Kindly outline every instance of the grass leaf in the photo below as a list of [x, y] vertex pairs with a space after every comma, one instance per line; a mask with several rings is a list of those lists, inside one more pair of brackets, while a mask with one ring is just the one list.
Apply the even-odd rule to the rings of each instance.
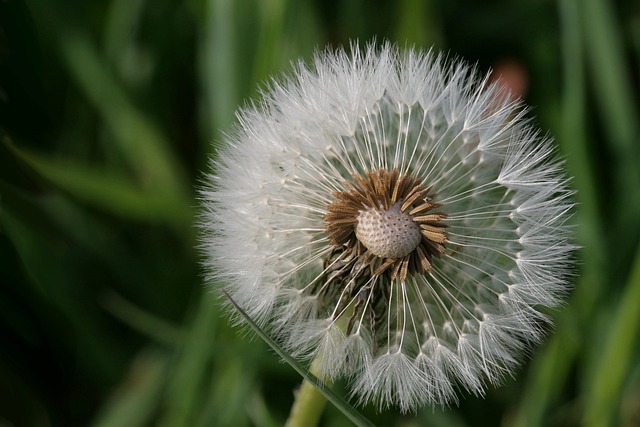
[[12, 153], [46, 180], [80, 200], [112, 213], [130, 218], [153, 222], [161, 222], [182, 226], [189, 225], [191, 218], [191, 212], [188, 205], [172, 198], [167, 194], [157, 191], [139, 189], [123, 176], [67, 161], [54, 160], [17, 147], [6, 140], [5, 144]]

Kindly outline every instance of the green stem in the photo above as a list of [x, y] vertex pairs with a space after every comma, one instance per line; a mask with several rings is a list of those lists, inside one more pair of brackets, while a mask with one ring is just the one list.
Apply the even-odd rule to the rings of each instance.
[[[309, 372], [298, 362], [287, 353], [262, 330], [241, 307], [237, 305], [227, 292], [223, 289], [224, 293], [237, 310], [258, 335], [268, 343], [271, 348], [289, 364], [301, 375], [311, 380], [312, 383], [317, 384], [315, 391], [321, 394], [328, 400], [334, 404], [344, 415], [358, 427], [373, 427], [373, 424], [364, 417], [338, 396], [329, 388], [330, 384], [315, 375], [319, 370], [318, 368], [320, 359], [316, 358]], [[311, 399], [307, 398], [310, 392], [305, 389], [304, 383], [302, 388], [298, 391], [292, 412], [287, 426], [313, 426], [317, 424], [321, 413], [322, 406], [320, 406], [317, 398]], [[310, 410], [311, 408], [317, 408], [314, 415]], [[307, 401], [313, 405], [307, 403], [303, 404], [297, 401]], [[352, 313], [347, 310], [347, 314]], [[299, 405], [300, 409], [295, 408]]]
[[[319, 421], [326, 403], [326, 398], [315, 385], [306, 380], [304, 380], [300, 388], [296, 393], [295, 400], [285, 427], [312, 427], [317, 425]], [[314, 362], [311, 371], [314, 375], [317, 375]]]
[[[295, 396], [295, 400], [285, 427], [313, 427], [317, 425], [322, 414], [326, 401], [325, 393], [319, 390], [317, 386], [305, 379]], [[320, 374], [320, 366], [324, 356], [321, 351], [311, 363], [310, 372], [312, 374], [322, 381], [327, 388], [330, 388], [332, 384], [328, 379]], [[347, 327], [347, 321], [353, 313], [355, 303], [351, 303], [346, 309], [343, 315], [336, 321], [336, 325], [344, 332]]]

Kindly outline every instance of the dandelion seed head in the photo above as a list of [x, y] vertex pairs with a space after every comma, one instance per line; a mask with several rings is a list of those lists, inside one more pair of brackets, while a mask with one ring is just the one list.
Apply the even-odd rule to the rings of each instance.
[[500, 93], [500, 89], [463, 62], [452, 62], [430, 52], [397, 49], [389, 44], [361, 48], [354, 43], [350, 51], [319, 52], [311, 65], [299, 63], [292, 75], [271, 85], [261, 101], [240, 111], [237, 126], [213, 162], [213, 171], [203, 189], [202, 241], [210, 280], [225, 287], [234, 300], [294, 356], [305, 359], [319, 356], [321, 375], [333, 379], [345, 376], [357, 401], [412, 411], [425, 404], [446, 405], [458, 401], [457, 389], [482, 396], [489, 384], [497, 384], [512, 374], [543, 335], [549, 320], [539, 308], [559, 306], [566, 295], [571, 269], [571, 193], [550, 141], [539, 134], [525, 118], [526, 108]]

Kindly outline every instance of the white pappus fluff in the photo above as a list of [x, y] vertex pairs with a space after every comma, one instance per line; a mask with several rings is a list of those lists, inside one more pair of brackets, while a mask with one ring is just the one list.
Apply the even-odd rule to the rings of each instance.
[[[573, 249], [569, 224], [572, 194], [551, 143], [524, 119], [525, 109], [464, 63], [411, 49], [400, 50], [390, 44], [362, 49], [354, 44], [350, 51], [318, 52], [310, 66], [300, 62], [290, 77], [272, 84], [261, 101], [240, 111], [237, 126], [215, 158], [201, 194], [204, 207], [200, 226], [209, 280], [216, 287], [224, 287], [234, 300], [296, 358], [319, 358], [321, 375], [327, 378], [347, 377], [353, 394], [360, 402], [412, 411], [425, 404], [448, 404], [456, 401], [459, 388], [482, 396], [488, 383], [497, 384], [520, 364], [533, 344], [541, 340], [548, 319], [539, 308], [559, 306], [567, 293]], [[360, 242], [356, 233], [358, 225], [369, 234]], [[379, 257], [373, 253], [398, 254], [399, 259]], [[406, 228], [396, 234], [396, 222]], [[375, 224], [363, 223], [366, 218], [375, 218]]]

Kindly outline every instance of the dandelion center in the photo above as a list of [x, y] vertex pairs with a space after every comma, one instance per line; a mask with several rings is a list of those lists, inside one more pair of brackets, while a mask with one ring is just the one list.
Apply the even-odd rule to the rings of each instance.
[[351, 181], [345, 183], [346, 190], [333, 193], [337, 201], [330, 203], [325, 217], [326, 229], [332, 245], [343, 250], [346, 257], [357, 260], [357, 267], [368, 264], [374, 276], [389, 272], [392, 281], [398, 276], [403, 282], [409, 274], [431, 272], [433, 257], [445, 252], [446, 234], [444, 230], [446, 214], [432, 211], [441, 205], [432, 202], [428, 187], [423, 185], [418, 178], [408, 174], [402, 174], [397, 170], [378, 169], [367, 173], [363, 176], [354, 173]]
[[389, 210], [368, 207], [357, 216], [358, 223], [355, 231], [358, 240], [377, 257], [398, 259], [410, 254], [421, 242], [422, 237], [418, 223], [414, 222], [411, 216], [400, 210], [400, 202], [396, 202]]

